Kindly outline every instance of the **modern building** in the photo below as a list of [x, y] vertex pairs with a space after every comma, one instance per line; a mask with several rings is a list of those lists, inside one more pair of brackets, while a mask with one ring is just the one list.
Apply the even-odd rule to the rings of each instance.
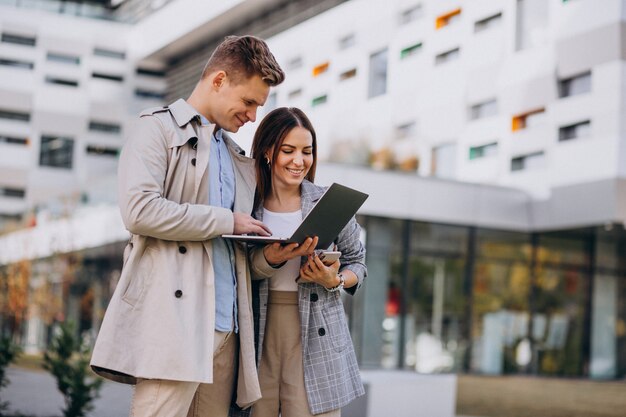
[[[44, 346], [50, 323], [59, 318], [76, 317], [84, 330], [96, 329], [120, 268], [119, 254], [127, 236], [115, 212], [112, 172], [127, 122], [138, 109], [188, 96], [213, 48], [227, 34], [252, 33], [266, 38], [288, 77], [273, 91], [259, 117], [276, 106], [298, 106], [310, 115], [318, 133], [320, 160], [318, 183], [338, 181], [371, 194], [359, 215], [367, 247], [368, 281], [359, 297], [346, 299], [354, 341], [362, 368], [411, 370], [422, 373], [522, 374], [600, 379], [626, 378], [626, 262], [621, 255], [626, 247], [626, 157], [624, 137], [625, 76], [623, 40], [626, 1], [617, 0], [487, 0], [327, 0], [194, 2], [190, 0], [151, 2], [127, 0], [99, 21], [30, 9], [0, 6], [0, 212], [16, 217], [40, 204], [37, 227], [0, 236], [0, 261], [5, 275], [23, 277], [37, 311], [24, 328], [24, 344], [35, 350]], [[67, 219], [58, 214], [68, 192], [84, 205]], [[255, 125], [243, 128], [236, 138], [248, 150]], [[36, 295], [47, 291], [58, 295], [55, 302], [36, 299]], [[136, 11], [126, 17], [121, 7]]]

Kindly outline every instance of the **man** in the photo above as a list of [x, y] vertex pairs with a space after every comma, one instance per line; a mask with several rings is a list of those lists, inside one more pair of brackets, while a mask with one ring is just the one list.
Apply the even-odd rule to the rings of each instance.
[[251, 217], [255, 185], [254, 164], [224, 131], [235, 132], [248, 121], [255, 121], [257, 108], [265, 103], [270, 87], [282, 83], [284, 74], [264, 41], [251, 36], [232, 37], [221, 43], [210, 58], [197, 85], [187, 101], [181, 99], [168, 106], [144, 111], [130, 133], [119, 160], [119, 203], [124, 223], [132, 236], [125, 250], [122, 275], [105, 314], [90, 364], [98, 374], [120, 382], [136, 384], [130, 416], [142, 417], [227, 416], [236, 380], [236, 402], [246, 408], [261, 397], [255, 365], [253, 318], [251, 313], [249, 271], [245, 250], [221, 238], [221, 234], [242, 233], [270, 234], [265, 226]]

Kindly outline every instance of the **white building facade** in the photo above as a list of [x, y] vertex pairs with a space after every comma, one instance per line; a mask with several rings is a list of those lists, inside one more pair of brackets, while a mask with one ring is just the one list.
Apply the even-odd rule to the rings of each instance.
[[24, 221], [25, 213], [32, 212], [38, 205], [46, 205], [59, 216], [66, 206], [72, 208], [88, 196], [97, 194], [103, 177], [115, 176], [117, 157], [128, 121], [143, 108], [158, 105], [162, 102], [166, 86], [163, 72], [159, 68], [136, 67], [136, 60], [129, 53], [130, 26], [122, 23], [63, 15], [36, 9], [20, 9], [0, 5], [0, 215], [5, 225], [12, 220]]
[[551, 188], [624, 177], [624, 132], [624, 66], [620, 30], [623, 24], [624, 2], [620, 0], [598, 2], [583, 0], [523, 0], [435, 1], [401, 0], [393, 1], [353, 0], [270, 38], [270, 45], [287, 72], [287, 80], [276, 89], [275, 105], [299, 106], [311, 116], [319, 134], [322, 159], [367, 163], [367, 155], [382, 167], [395, 166], [429, 176], [523, 188], [539, 198], [548, 198]]

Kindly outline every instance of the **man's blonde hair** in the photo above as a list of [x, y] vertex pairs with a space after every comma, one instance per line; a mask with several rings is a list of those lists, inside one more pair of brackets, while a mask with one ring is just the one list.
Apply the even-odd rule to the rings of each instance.
[[203, 79], [213, 72], [222, 70], [236, 83], [240, 83], [256, 75], [257, 75], [270, 86], [275, 86], [283, 82], [285, 75], [267, 45], [262, 39], [252, 36], [228, 36], [215, 50], [209, 59], [203, 71], [202, 76]]

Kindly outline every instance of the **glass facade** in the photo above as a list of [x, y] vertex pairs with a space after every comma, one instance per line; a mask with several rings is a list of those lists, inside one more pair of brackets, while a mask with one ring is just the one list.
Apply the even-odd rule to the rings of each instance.
[[[361, 368], [402, 370], [427, 374], [446, 373], [466, 373], [486, 375], [532, 375], [603, 380], [626, 378], [626, 262], [621, 255], [626, 250], [626, 232], [620, 223], [568, 231], [527, 233], [359, 215], [367, 251], [368, 278], [356, 297], [344, 295], [351, 333]], [[68, 317], [80, 324], [80, 332], [95, 333], [100, 325], [105, 308], [119, 276], [123, 241], [108, 247], [0, 268], [0, 281], [7, 283], [4, 277], [22, 278], [25, 290], [29, 285], [33, 299], [19, 311], [4, 311], [0, 315], [0, 327], [15, 327], [22, 336], [22, 344], [30, 350], [45, 348], [53, 324]]]
[[373, 217], [360, 217], [366, 235], [368, 278], [359, 295], [350, 301], [351, 328], [360, 363], [363, 368], [403, 369], [426, 373], [463, 372], [497, 375], [522, 374], [603, 379], [623, 378], [626, 374], [626, 283], [624, 263], [619, 256], [626, 243], [626, 233], [620, 224], [569, 231], [533, 233], [514, 232]]

